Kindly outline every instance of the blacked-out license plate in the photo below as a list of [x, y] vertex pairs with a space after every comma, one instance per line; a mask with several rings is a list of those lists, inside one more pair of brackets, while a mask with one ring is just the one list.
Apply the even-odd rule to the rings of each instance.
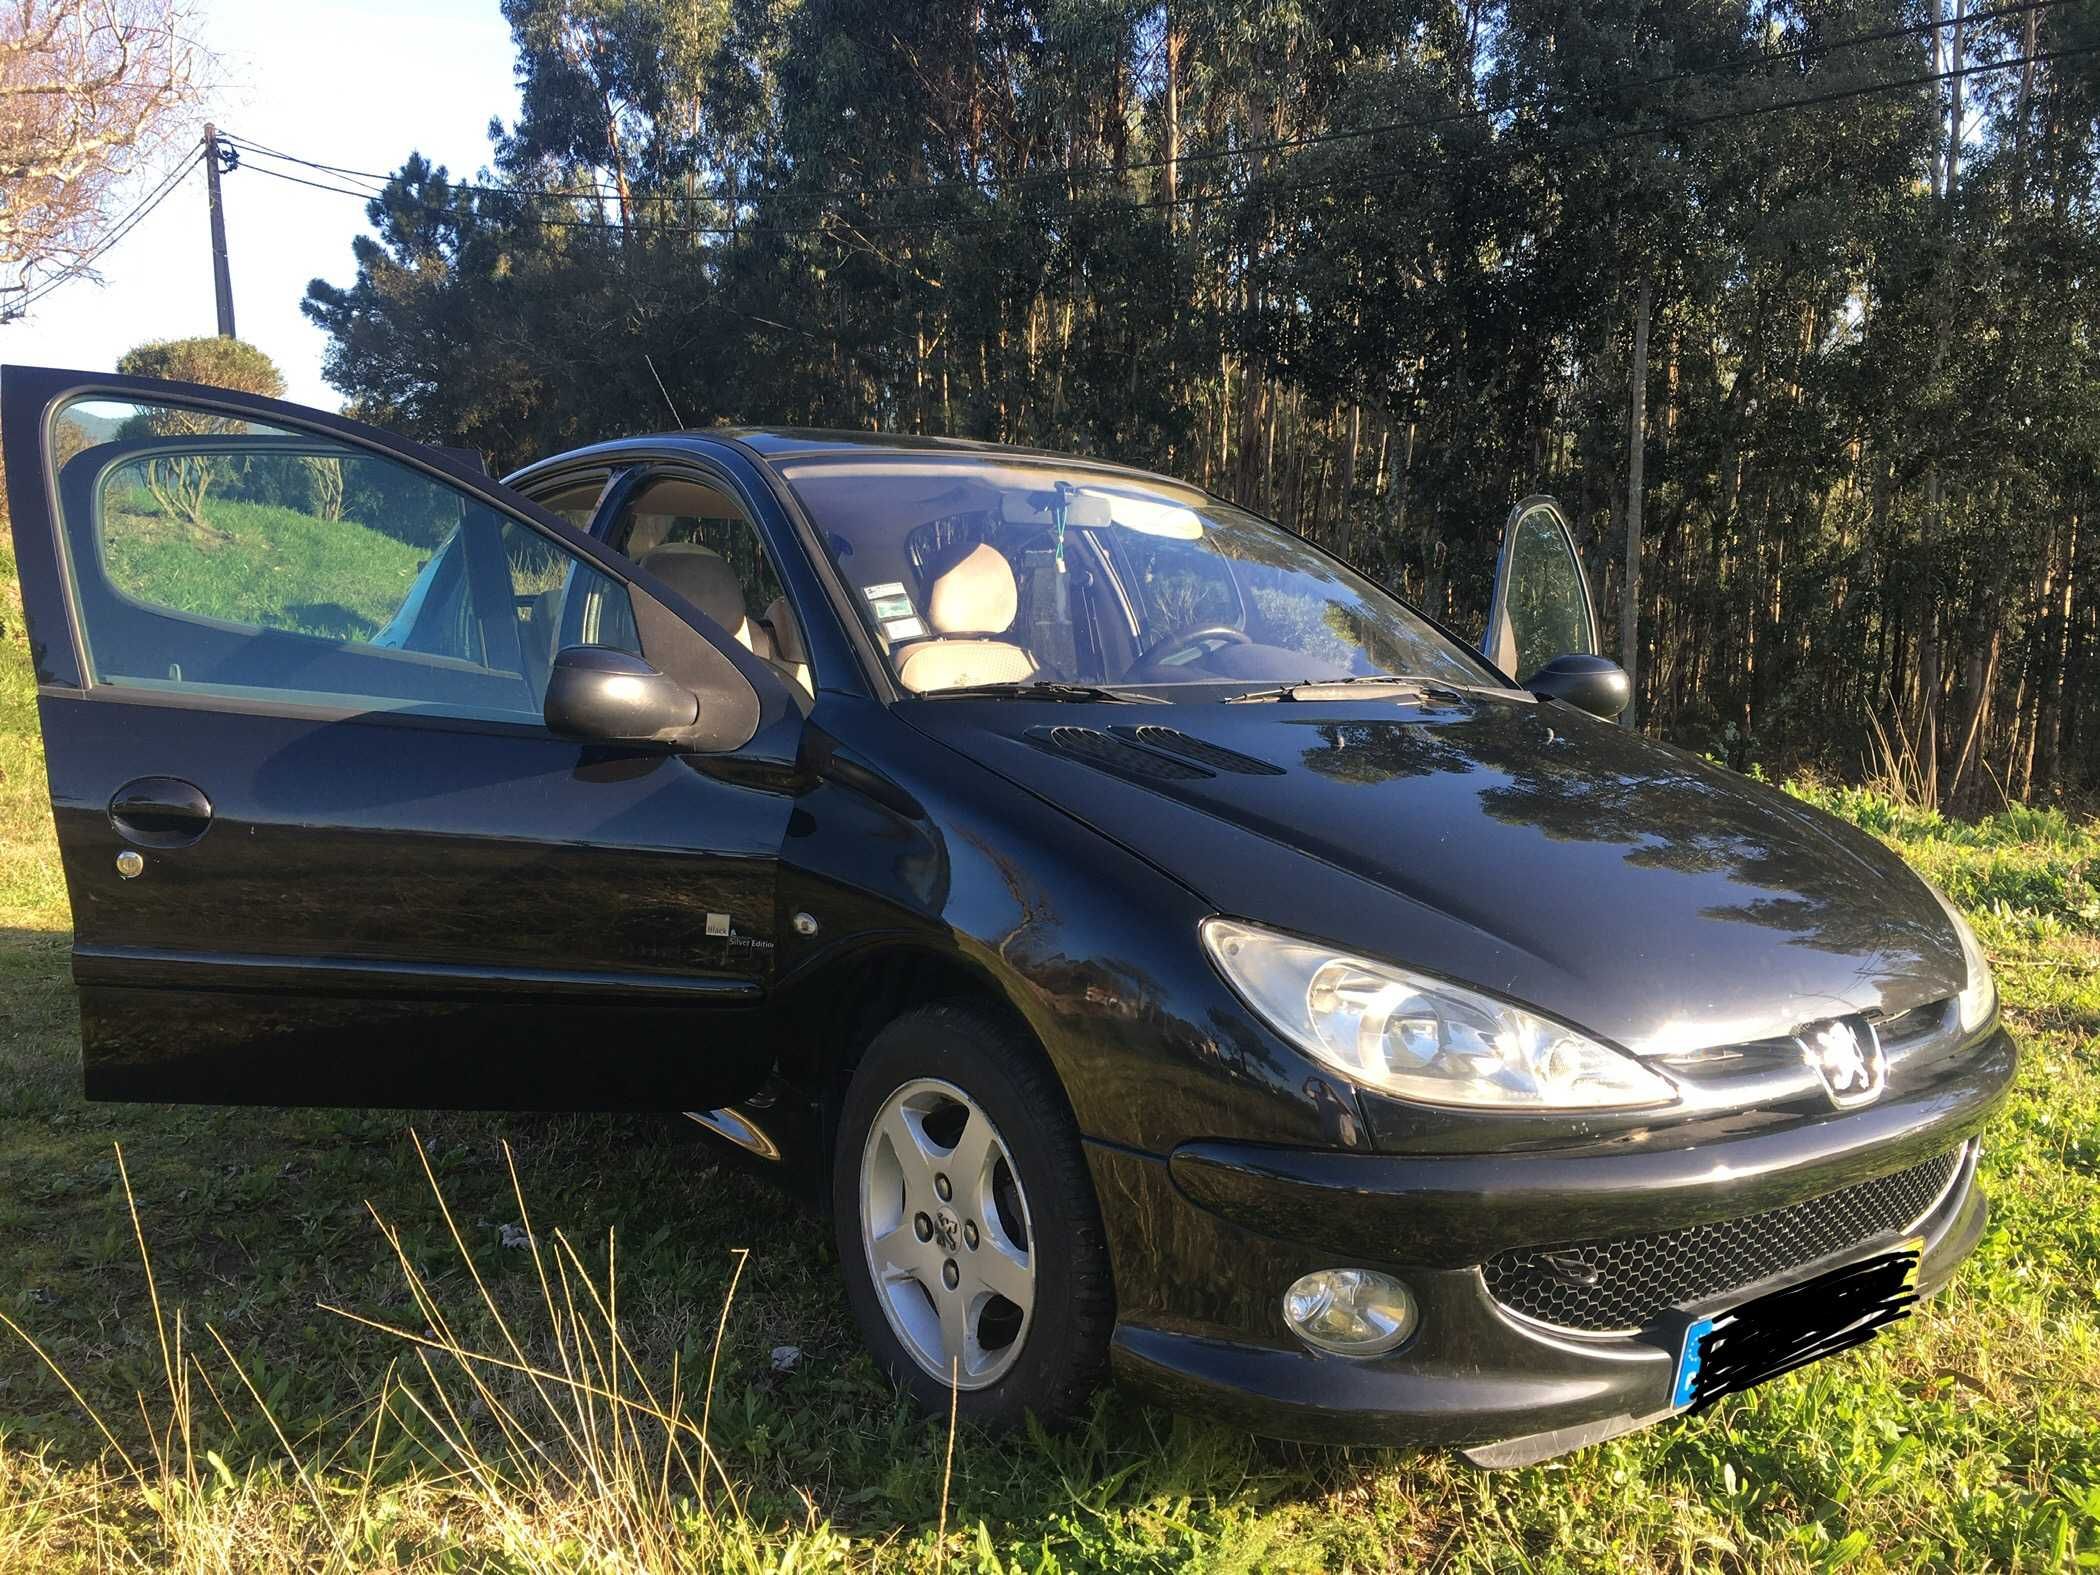
[[1915, 1283], [1923, 1240], [1914, 1238], [1892, 1251], [1855, 1262], [1720, 1313], [1693, 1319], [1685, 1330], [1679, 1350], [1673, 1405], [1679, 1411], [1697, 1411], [1728, 1394], [1740, 1392], [1805, 1364], [1867, 1342], [1889, 1323], [1906, 1316], [1917, 1299]]

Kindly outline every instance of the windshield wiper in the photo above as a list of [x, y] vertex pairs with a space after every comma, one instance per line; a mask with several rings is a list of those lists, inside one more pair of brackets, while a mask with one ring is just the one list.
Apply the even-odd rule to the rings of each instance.
[[1385, 674], [1367, 674], [1338, 678], [1305, 680], [1263, 689], [1252, 690], [1230, 698], [1224, 703], [1292, 702], [1318, 698], [1356, 686], [1366, 686], [1399, 694], [1455, 699], [1455, 691], [1448, 686], [1431, 680]]
[[1012, 698], [1056, 702], [1095, 703], [1171, 703], [1158, 696], [1133, 691], [1065, 681], [1006, 681], [961, 685], [928, 691], [918, 697], [924, 699], [958, 698]]

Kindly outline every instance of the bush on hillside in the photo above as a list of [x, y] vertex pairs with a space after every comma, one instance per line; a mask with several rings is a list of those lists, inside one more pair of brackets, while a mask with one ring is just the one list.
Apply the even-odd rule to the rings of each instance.
[[[118, 362], [119, 373], [199, 384], [274, 397], [281, 396], [286, 388], [281, 372], [265, 352], [237, 339], [215, 336], [147, 342], [127, 352]], [[193, 529], [206, 530], [205, 501], [215, 482], [223, 479], [224, 462], [196, 454], [150, 460], [145, 467], [145, 486], [165, 514], [186, 521]], [[172, 436], [201, 434], [236, 429], [233, 422], [177, 407], [153, 407], [126, 423], [125, 436]]]

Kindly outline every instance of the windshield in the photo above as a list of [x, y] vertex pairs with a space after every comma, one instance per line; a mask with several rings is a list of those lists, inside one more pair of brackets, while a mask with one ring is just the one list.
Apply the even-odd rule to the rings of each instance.
[[1044, 463], [978, 457], [910, 455], [887, 459], [809, 460], [782, 467], [902, 688], [920, 694], [1033, 684], [1106, 685], [1167, 698], [1207, 698], [1210, 691], [1388, 676], [1477, 685], [1496, 682], [1488, 670], [1407, 607], [1305, 541], [1244, 511], [1173, 484]]

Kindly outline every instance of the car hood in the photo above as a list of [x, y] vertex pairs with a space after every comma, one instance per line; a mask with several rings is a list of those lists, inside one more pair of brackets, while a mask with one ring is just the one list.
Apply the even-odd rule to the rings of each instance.
[[1640, 1054], [1665, 1054], [1781, 1036], [1813, 1020], [1862, 1011], [1890, 1015], [1958, 993], [1965, 979], [1958, 938], [1929, 890], [1894, 854], [1865, 834], [1766, 786], [1564, 707], [1519, 697], [1452, 693], [1422, 700], [1153, 706], [960, 699], [909, 703], [911, 723], [1062, 808], [1166, 871], [1222, 911], [1469, 983], [1553, 1015]]

